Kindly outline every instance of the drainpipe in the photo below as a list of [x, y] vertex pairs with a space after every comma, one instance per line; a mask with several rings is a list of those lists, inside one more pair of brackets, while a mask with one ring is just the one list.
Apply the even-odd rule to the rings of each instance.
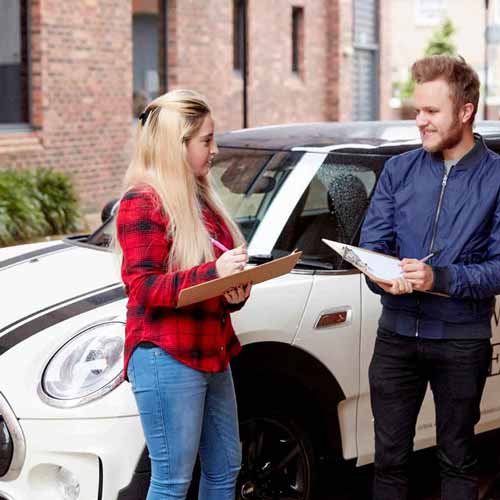
[[247, 0], [241, 0], [243, 7], [243, 59], [242, 63], [243, 79], [243, 128], [248, 128], [248, 73], [247, 54], [248, 50], [247, 45]]
[[488, 17], [489, 9], [489, 0], [485, 0], [484, 33], [484, 95], [484, 99], [483, 104], [484, 110], [483, 112], [484, 120], [488, 120], [488, 107], [487, 103], [488, 93], [488, 74], [489, 70], [488, 65], [488, 27], [489, 15]]

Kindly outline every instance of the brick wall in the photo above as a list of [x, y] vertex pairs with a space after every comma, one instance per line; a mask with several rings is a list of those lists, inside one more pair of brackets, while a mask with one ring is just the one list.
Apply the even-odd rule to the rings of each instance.
[[62, 2], [58, 0], [31, 0], [31, 105], [33, 132], [21, 133], [0, 132], [0, 167], [26, 167], [47, 166], [66, 172], [72, 178], [86, 211], [98, 210], [111, 195], [118, 192], [122, 176], [128, 160], [131, 134], [131, 18], [130, 3], [122, 0], [89, 0], [74, 2]]
[[[327, 72], [328, 59], [326, 34], [329, 20], [325, 15], [325, 0], [276, 0], [272, 2], [249, 2], [249, 123], [253, 125], [262, 125], [289, 122], [320, 121], [326, 118]], [[303, 68], [301, 74], [292, 72], [292, 6], [304, 8], [304, 43]]]
[[242, 127], [242, 74], [233, 70], [233, 14], [232, 1], [224, 0], [212, 0], [208, 2], [197, 0], [177, 0], [175, 9], [169, 9], [169, 75], [169, 88], [183, 87], [197, 90], [206, 96], [214, 111], [217, 130], [228, 130]]
[[[286, 122], [299, 122], [329, 120], [346, 120], [351, 118], [352, 0], [255, 0], [248, 2], [248, 126], [256, 126]], [[243, 121], [243, 75], [233, 70], [232, 38], [233, 6], [230, 0], [213, 0], [209, 3], [198, 0], [177, 1], [176, 11], [169, 14], [169, 35], [174, 38], [168, 46], [174, 48], [169, 54], [169, 88], [192, 87], [205, 94], [214, 108], [219, 129], [241, 128]], [[304, 39], [300, 47], [303, 54], [303, 66], [299, 74], [292, 72], [292, 7], [302, 7], [304, 11]]]
[[331, 121], [338, 120], [339, 115], [340, 97], [340, 62], [341, 58], [340, 49], [340, 8], [338, 0], [337, 1], [325, 2], [325, 16], [328, 24], [325, 31], [325, 40], [326, 62], [325, 74], [326, 78], [325, 105], [325, 120]]
[[[54, 0], [29, 0], [31, 14], [31, 124], [35, 130], [24, 133], [0, 132], [0, 167], [20, 167], [49, 166], [67, 172], [75, 183], [85, 212], [99, 210], [103, 203], [120, 192], [121, 181], [130, 156], [132, 137], [131, 119], [132, 71], [132, 11], [158, 13], [161, 27], [168, 20], [166, 41], [165, 30], [160, 31], [159, 78], [171, 89], [180, 87], [196, 89], [205, 94], [213, 107], [218, 131], [241, 128], [243, 124], [243, 72], [233, 70], [233, 0], [168, 0], [168, 12], [163, 11], [164, 0], [79, 0], [73, 3]], [[248, 5], [248, 126], [256, 126], [279, 123], [350, 119], [352, 106], [352, 0], [249, 0]], [[298, 45], [303, 63], [299, 72], [292, 72], [292, 7], [302, 7], [304, 12], [303, 37]], [[381, 0], [382, 27], [385, 31], [388, 23], [386, 3], [392, 0]], [[381, 52], [383, 79], [389, 52]], [[388, 94], [382, 83], [381, 95], [384, 100]]]
[[401, 30], [401, 24], [393, 28], [391, 12], [391, 2], [394, 0], [379, 0], [379, 17], [380, 21], [379, 40], [380, 49], [379, 66], [380, 94], [380, 119], [400, 119], [399, 113], [390, 107], [390, 100], [392, 96], [392, 79], [391, 54], [393, 50], [398, 50], [398, 48], [392, 46], [392, 29]]
[[339, 40], [337, 58], [338, 56], [338, 100], [337, 115], [336, 119], [340, 121], [347, 121], [352, 119], [353, 96], [352, 93], [352, 79], [354, 58], [353, 41], [353, 4], [352, 0], [338, 0], [338, 9], [337, 13], [338, 17], [339, 28], [338, 38]]

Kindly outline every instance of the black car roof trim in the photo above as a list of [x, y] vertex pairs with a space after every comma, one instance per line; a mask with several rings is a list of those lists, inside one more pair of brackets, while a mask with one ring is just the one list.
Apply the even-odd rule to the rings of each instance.
[[70, 248], [69, 244], [63, 242], [59, 244], [53, 245], [29, 252], [1, 261], [0, 262], [0, 269], [2, 269], [26, 261], [48, 254], [57, 252], [61, 250]]
[[[94, 309], [126, 298], [125, 290], [122, 284], [116, 283], [77, 296], [62, 302], [41, 310], [3, 328], [0, 333], [10, 329], [4, 336], [0, 338], [0, 356], [23, 341], [44, 330], [74, 316], [87, 312]], [[17, 328], [12, 329], [10, 328], [22, 322]], [[48, 311], [47, 313], [40, 316], [44, 311]]]

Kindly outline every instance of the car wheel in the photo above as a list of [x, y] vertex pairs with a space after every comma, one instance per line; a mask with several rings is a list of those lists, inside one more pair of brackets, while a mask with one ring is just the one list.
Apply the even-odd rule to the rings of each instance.
[[318, 500], [314, 495], [317, 477], [316, 460], [313, 446], [304, 425], [291, 418], [282, 416], [250, 416], [242, 419], [240, 423], [240, 437], [242, 444], [242, 467], [238, 480], [236, 494], [236, 500]]

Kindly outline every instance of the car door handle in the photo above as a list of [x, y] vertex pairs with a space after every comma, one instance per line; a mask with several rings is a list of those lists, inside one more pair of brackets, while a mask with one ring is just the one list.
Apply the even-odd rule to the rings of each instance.
[[352, 320], [352, 308], [349, 306], [343, 306], [335, 308], [329, 309], [321, 312], [315, 324], [314, 329], [318, 329], [339, 327], [343, 327], [351, 324]]

